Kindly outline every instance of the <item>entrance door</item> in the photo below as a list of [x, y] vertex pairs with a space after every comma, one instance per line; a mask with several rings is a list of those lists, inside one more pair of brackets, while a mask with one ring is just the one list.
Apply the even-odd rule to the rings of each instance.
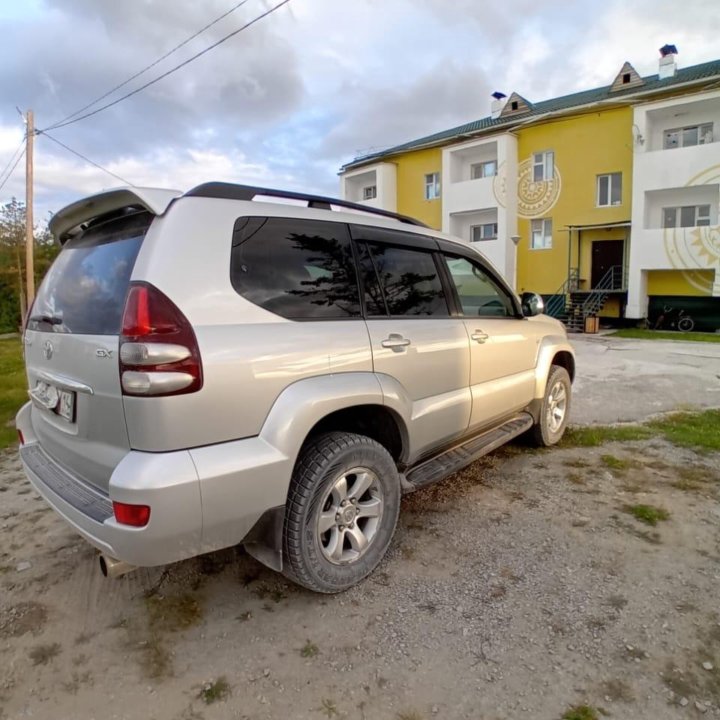
[[[593, 241], [592, 249], [591, 288], [596, 288], [612, 266], [619, 266], [622, 270], [624, 257], [624, 240], [608, 240], [604, 241]], [[617, 287], [613, 286], [613, 289], [620, 289], [622, 282], [622, 271], [613, 278]]]

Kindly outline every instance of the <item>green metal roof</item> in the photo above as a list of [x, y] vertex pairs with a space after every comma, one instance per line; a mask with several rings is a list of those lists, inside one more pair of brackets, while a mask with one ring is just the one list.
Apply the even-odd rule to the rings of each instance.
[[663, 91], [674, 86], [715, 78], [720, 75], [720, 59], [710, 62], [679, 69], [673, 77], [662, 79], [656, 74], [644, 77], [642, 85], [622, 90], [610, 91], [611, 85], [575, 93], [532, 104], [529, 112], [494, 119], [488, 116], [475, 121], [366, 155], [357, 158], [341, 167], [345, 170], [390, 156], [425, 146], [440, 145], [463, 136], [479, 134], [494, 129], [510, 128], [548, 114], [577, 108], [603, 101], [623, 100], [636, 95]]

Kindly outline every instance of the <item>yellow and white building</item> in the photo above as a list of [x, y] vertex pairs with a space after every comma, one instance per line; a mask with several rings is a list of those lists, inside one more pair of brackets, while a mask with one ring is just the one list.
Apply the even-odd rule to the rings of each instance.
[[544, 294], [553, 313], [579, 325], [584, 315], [597, 313], [606, 318], [637, 320], [682, 311], [694, 317], [697, 330], [720, 328], [720, 88], [720, 60], [678, 70], [674, 46], [664, 47], [658, 74], [642, 77], [626, 62], [610, 85], [536, 103], [514, 92], [508, 97], [495, 92], [489, 117], [353, 160], [341, 169], [341, 197], [411, 216], [475, 244], [519, 291], [532, 290]]

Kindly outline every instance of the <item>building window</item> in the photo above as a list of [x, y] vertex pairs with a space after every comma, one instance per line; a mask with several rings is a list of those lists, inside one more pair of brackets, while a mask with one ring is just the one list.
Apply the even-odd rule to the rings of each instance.
[[497, 162], [493, 160], [491, 161], [476, 163], [471, 165], [471, 179], [480, 179], [497, 176]]
[[697, 206], [687, 206], [663, 208], [663, 228], [687, 227], [710, 226], [710, 205], [699, 205]]
[[425, 200], [433, 200], [440, 197], [440, 174], [436, 172], [437, 173], [425, 174]]
[[597, 176], [597, 206], [602, 207], [620, 205], [622, 201], [622, 173], [612, 173]]
[[498, 232], [498, 227], [497, 223], [486, 223], [471, 227], [471, 241], [474, 242], [496, 239]]
[[367, 186], [363, 188], [363, 200], [367, 201], [368, 200], [377, 199], [377, 188], [376, 184], [371, 186]]
[[533, 181], [536, 182], [548, 181], [553, 179], [554, 171], [554, 151], [546, 151], [541, 153], [535, 153], [533, 156]]
[[535, 219], [531, 221], [531, 249], [548, 249], [552, 247], [552, 218], [546, 218], [544, 219]]
[[713, 122], [703, 124], [671, 129], [664, 132], [664, 149], [672, 149], [680, 147], [685, 147], [711, 143], [713, 142]]

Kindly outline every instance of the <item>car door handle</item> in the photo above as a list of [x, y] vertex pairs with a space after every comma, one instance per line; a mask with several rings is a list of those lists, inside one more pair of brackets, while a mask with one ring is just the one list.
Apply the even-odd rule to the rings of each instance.
[[489, 337], [489, 335], [480, 330], [476, 330], [470, 336], [472, 340], [482, 345]]
[[393, 351], [400, 352], [405, 347], [411, 345], [411, 340], [404, 338], [401, 334], [391, 333], [386, 339], [381, 342], [382, 347], [392, 349]]

